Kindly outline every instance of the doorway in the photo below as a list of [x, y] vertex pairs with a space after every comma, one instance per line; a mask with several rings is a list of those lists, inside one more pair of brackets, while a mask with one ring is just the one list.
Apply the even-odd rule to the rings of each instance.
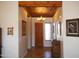
[[35, 24], [35, 47], [43, 47], [43, 23], [37, 22]]
[[51, 42], [52, 44], [52, 26], [51, 22], [45, 22], [44, 24], [44, 28], [43, 28], [44, 30], [43, 34], [44, 32], [44, 41], [43, 39], [44, 43], [44, 47], [51, 47], [52, 46]]
[[51, 47], [51, 40], [52, 36], [51, 38], [52, 34], [51, 35], [52, 32], [51, 28], [52, 28], [51, 22], [47, 22], [43, 23], [45, 22], [39, 23], [41, 22], [36, 22], [35, 25], [35, 47]]

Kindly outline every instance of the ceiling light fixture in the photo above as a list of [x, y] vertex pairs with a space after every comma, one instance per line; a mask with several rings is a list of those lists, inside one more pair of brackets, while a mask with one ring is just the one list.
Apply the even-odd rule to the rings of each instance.
[[42, 21], [43, 21], [47, 18], [43, 18], [42, 15], [39, 19], [38, 17], [37, 20]]

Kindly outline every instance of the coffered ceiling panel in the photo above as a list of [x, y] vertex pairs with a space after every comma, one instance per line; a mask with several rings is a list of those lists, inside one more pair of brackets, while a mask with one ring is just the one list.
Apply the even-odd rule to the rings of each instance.
[[26, 9], [32, 17], [37, 17], [41, 16], [46, 17], [52, 17], [54, 13], [55, 13], [57, 8], [47, 7], [26, 7]]
[[24, 7], [26, 9], [30, 16], [35, 17], [41, 17], [39, 16], [48, 17], [52, 17], [55, 13], [57, 9], [57, 8], [62, 7], [62, 2], [60, 1], [20, 1], [19, 4], [19, 6]]

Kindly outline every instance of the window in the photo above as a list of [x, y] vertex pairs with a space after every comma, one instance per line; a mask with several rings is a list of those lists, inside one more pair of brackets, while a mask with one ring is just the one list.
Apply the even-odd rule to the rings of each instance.
[[51, 40], [51, 23], [45, 23], [45, 40]]

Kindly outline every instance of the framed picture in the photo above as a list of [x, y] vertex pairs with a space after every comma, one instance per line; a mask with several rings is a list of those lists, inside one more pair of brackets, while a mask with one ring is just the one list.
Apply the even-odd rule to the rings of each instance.
[[69, 36], [79, 36], [79, 18], [75, 19], [70, 19], [66, 20], [66, 35]]
[[13, 27], [8, 27], [7, 30], [7, 34], [9, 35], [13, 35]]
[[25, 36], [26, 34], [26, 21], [22, 20], [22, 36]]

